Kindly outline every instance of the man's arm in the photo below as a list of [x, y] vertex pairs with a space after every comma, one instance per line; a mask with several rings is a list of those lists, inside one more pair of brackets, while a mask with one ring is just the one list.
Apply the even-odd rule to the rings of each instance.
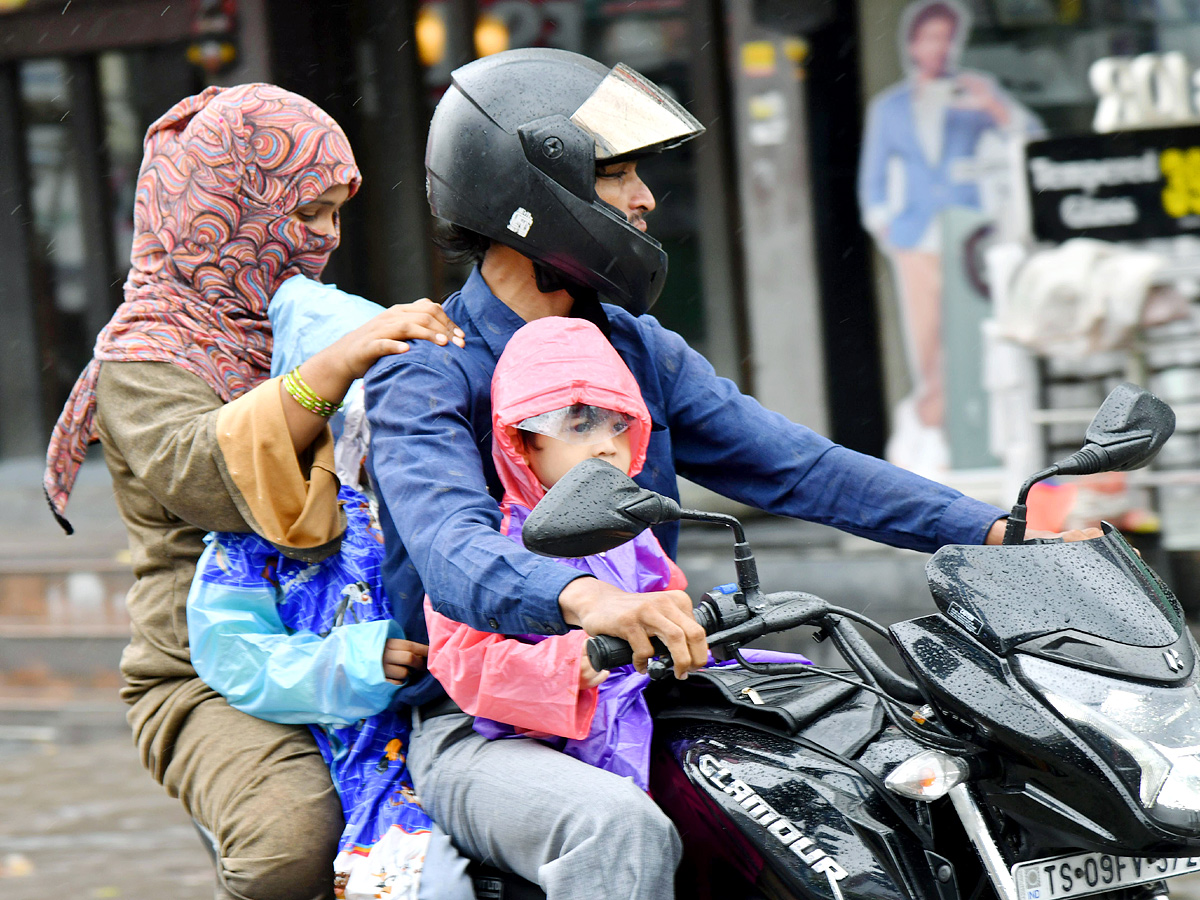
[[[489, 494], [471, 418], [469, 386], [454, 361], [431, 365], [428, 355], [419, 361], [402, 358], [381, 361], [366, 376], [367, 407], [372, 431], [371, 453], [373, 474], [384, 505], [434, 607], [439, 613], [481, 630], [511, 633], [562, 633], [567, 629], [557, 599], [565, 586], [582, 575], [578, 570], [529, 552], [499, 532], [501, 516], [496, 500]], [[393, 600], [412, 589], [392, 584], [398, 574], [385, 567], [384, 584]]]
[[901, 547], [929, 552], [949, 543], [981, 544], [1003, 511], [878, 459], [846, 449], [742, 395], [731, 381], [717, 377], [711, 366], [679, 337], [646, 316], [638, 322], [659, 363], [678, 473], [731, 498], [775, 513], [822, 523], [866, 538]]

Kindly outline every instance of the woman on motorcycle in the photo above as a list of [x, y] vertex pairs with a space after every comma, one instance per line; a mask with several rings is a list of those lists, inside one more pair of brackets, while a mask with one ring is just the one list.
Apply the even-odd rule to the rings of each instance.
[[360, 174], [342, 129], [312, 102], [271, 85], [255, 84], [211, 89], [178, 103], [148, 129], [135, 206], [135, 235], [124, 301], [97, 340], [94, 358], [76, 384], [51, 437], [44, 486], [61, 524], [70, 491], [89, 443], [101, 441], [130, 541], [136, 582], [127, 598], [133, 633], [121, 661], [129, 719], [144, 764], [196, 821], [214, 834], [220, 853], [219, 880], [228, 897], [332, 897], [331, 868], [343, 819], [329, 772], [307, 728], [261, 721], [235, 710], [195, 674], [188, 645], [184, 604], [206, 531], [255, 532], [295, 556], [318, 560], [335, 550], [343, 528], [326, 419], [354, 380], [382, 355], [404, 351], [408, 338], [448, 343], [458, 337], [453, 323], [430, 301], [391, 308], [307, 361], [289, 379], [268, 379], [272, 338], [266, 307], [280, 285], [295, 274], [318, 278], [339, 238], [338, 209], [358, 189]]
[[[475, 900], [465, 861], [419, 805], [406, 765], [409, 736], [409, 709], [395, 698], [412, 665], [421, 665], [425, 646], [388, 637], [400, 633], [379, 576], [384, 546], [361, 469], [369, 438], [360, 383], [356, 382], [330, 426], [336, 435], [335, 468], [341, 487], [336, 498], [347, 518], [338, 551], [316, 563], [288, 557], [274, 544], [253, 533], [212, 533], [198, 564], [187, 603], [190, 652], [197, 674], [237, 710], [275, 723], [308, 725], [329, 768], [343, 808], [345, 823], [334, 864], [334, 896], [358, 900], [376, 897], [385, 886], [392, 900]], [[290, 279], [273, 297], [268, 312], [273, 329], [272, 374], [285, 373], [375, 316], [381, 309], [368, 301], [300, 276]]]

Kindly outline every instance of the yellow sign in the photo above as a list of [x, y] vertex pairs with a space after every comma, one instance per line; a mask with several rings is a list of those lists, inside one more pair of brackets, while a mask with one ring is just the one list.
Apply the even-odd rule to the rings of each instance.
[[776, 48], [774, 42], [762, 40], [744, 43], [741, 48], [741, 58], [743, 74], [754, 77], [764, 77], [773, 75], [776, 71]]
[[1168, 181], [1161, 195], [1164, 210], [1173, 218], [1181, 218], [1188, 215], [1200, 214], [1200, 147], [1190, 147], [1185, 150], [1178, 148], [1169, 148], [1161, 152], [1159, 159], [1160, 169]]
[[801, 37], [784, 37], [783, 44], [783, 54], [794, 66], [794, 74], [797, 80], [803, 80], [806, 74], [805, 65], [809, 55], [810, 49], [808, 42]]
[[807, 59], [810, 50], [808, 42], [802, 38], [798, 37], [788, 37], [784, 39], [783, 46], [785, 56], [797, 66], [803, 65]]

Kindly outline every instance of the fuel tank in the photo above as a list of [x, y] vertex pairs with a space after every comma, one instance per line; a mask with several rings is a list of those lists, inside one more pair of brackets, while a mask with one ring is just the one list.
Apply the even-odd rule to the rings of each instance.
[[[952, 870], [917, 833], [900, 821], [894, 807], [904, 808], [898, 798], [890, 805], [854, 765], [785, 735], [754, 727], [678, 718], [657, 721], [652, 787], [655, 798], [676, 823], [685, 843], [685, 864], [707, 866], [720, 859], [768, 897], [819, 900], [901, 900], [909, 897], [948, 900], [957, 896]], [[915, 751], [915, 745], [902, 736], [890, 741], [885, 733], [859, 754], [863, 768], [887, 770]], [[914, 804], [908, 804], [909, 824], [921, 831]]]

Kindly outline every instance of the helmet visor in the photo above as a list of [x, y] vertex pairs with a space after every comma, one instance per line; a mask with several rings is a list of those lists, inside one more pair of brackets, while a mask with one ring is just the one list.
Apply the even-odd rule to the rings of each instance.
[[595, 154], [597, 162], [674, 147], [702, 133], [705, 129], [690, 113], [653, 83], [624, 64], [617, 64], [591, 95], [571, 117], [571, 121], [589, 134], [595, 140]]
[[516, 427], [520, 430], [538, 433], [570, 444], [592, 444], [618, 436], [630, 428], [633, 418], [626, 414], [600, 407], [583, 404], [575, 404], [522, 420]]

